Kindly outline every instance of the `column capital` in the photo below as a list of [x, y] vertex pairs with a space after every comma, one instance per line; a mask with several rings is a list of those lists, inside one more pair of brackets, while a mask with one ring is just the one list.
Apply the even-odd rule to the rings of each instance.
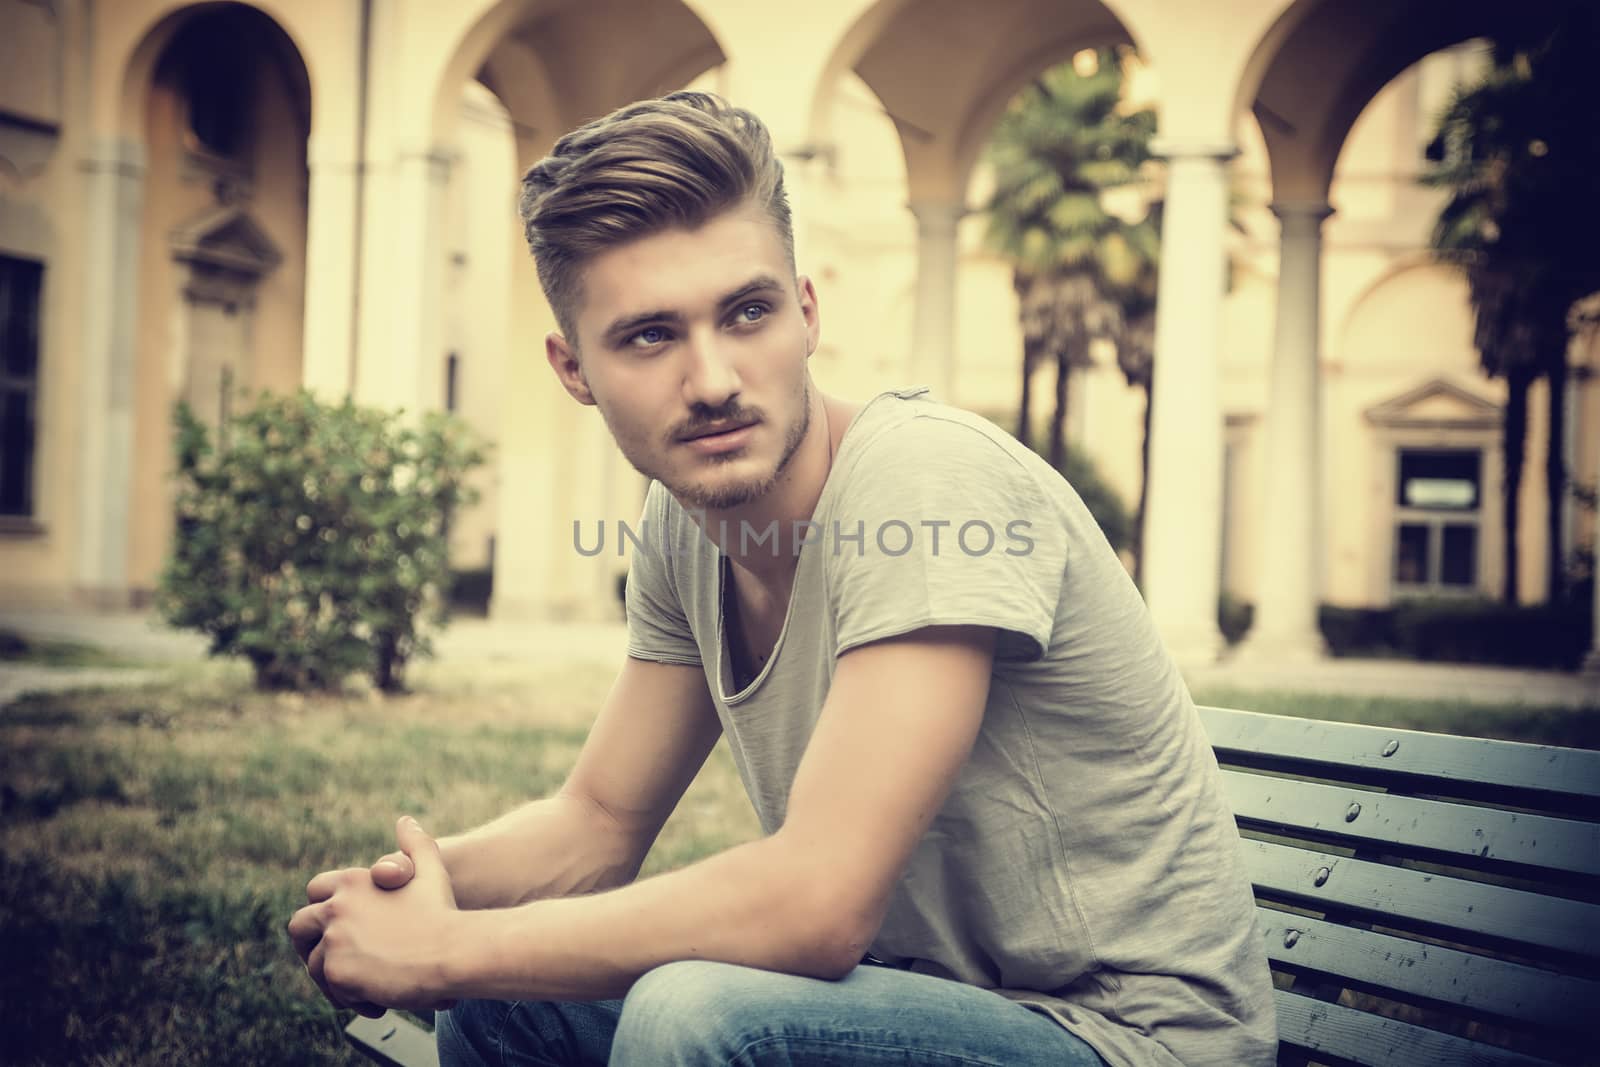
[[101, 135], [88, 138], [78, 162], [79, 169], [88, 173], [107, 172], [126, 177], [138, 178], [144, 175], [147, 165], [146, 146], [142, 141], [119, 135]]
[[910, 201], [907, 205], [917, 220], [919, 229], [925, 232], [935, 232], [947, 231], [953, 233], [959, 221], [969, 213], [965, 203], [953, 201], [919, 199]]
[[441, 183], [447, 181], [453, 168], [462, 158], [462, 153], [454, 147], [436, 143], [431, 144], [409, 143], [396, 146], [391, 158], [396, 169], [402, 171], [412, 168], [418, 168], [432, 180]]
[[1170, 161], [1207, 160], [1221, 163], [1230, 161], [1241, 153], [1238, 145], [1232, 142], [1157, 136], [1151, 139], [1149, 146], [1154, 157]]
[[1335, 209], [1324, 200], [1275, 200], [1268, 204], [1269, 210], [1283, 222], [1302, 219], [1313, 221], [1319, 223], [1336, 213]]

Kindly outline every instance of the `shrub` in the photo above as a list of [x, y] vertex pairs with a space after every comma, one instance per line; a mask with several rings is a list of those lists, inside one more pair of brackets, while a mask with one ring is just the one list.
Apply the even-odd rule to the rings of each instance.
[[416, 419], [341, 403], [335, 407], [304, 393], [260, 397], [255, 406], [225, 423], [213, 444], [211, 432], [182, 404], [177, 410], [176, 534], [157, 597], [158, 608], [170, 623], [209, 634], [212, 655], [245, 656], [253, 665], [257, 687], [268, 689], [323, 689], [337, 687], [350, 673], [365, 672], [382, 691], [401, 690], [407, 661], [430, 650], [426, 627], [443, 622], [449, 577], [446, 529], [451, 512], [476, 498], [464, 479], [484, 458], [483, 449], [459, 420], [435, 413]]
[[[1543, 605], [1515, 606], [1488, 600], [1445, 598], [1401, 601], [1391, 607], [1369, 608], [1324, 604], [1319, 607], [1319, 628], [1333, 657], [1385, 658], [1398, 657], [1424, 661], [1473, 663], [1520, 667], [1574, 669], [1581, 663], [1592, 641], [1592, 601], [1580, 592], [1560, 601]], [[1219, 625], [1229, 644], [1236, 644], [1251, 625], [1253, 606], [1224, 594], [1219, 603]]]
[[1218, 612], [1218, 626], [1228, 646], [1237, 645], [1248, 632], [1253, 623], [1254, 605], [1244, 601], [1225, 591], [1219, 595]]
[[1114, 549], [1120, 552], [1133, 544], [1134, 521], [1127, 506], [1118, 494], [1105, 480], [1087, 451], [1070, 445], [1059, 471], [1076, 491]]
[[1424, 601], [1401, 602], [1394, 609], [1395, 644], [1404, 652], [1419, 659], [1460, 662], [1489, 663], [1512, 666], [1572, 669], [1580, 664], [1590, 642], [1591, 606], [1571, 601], [1532, 606], [1510, 605], [1493, 601]]

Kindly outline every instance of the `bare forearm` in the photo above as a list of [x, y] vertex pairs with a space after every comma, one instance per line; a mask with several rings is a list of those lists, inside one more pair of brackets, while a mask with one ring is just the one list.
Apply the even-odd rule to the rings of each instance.
[[508, 908], [534, 900], [580, 894], [622, 885], [635, 878], [647, 844], [634, 840], [594, 805], [566, 793], [525, 805], [475, 830], [439, 841], [458, 906], [464, 909]]
[[695, 865], [608, 892], [575, 898], [543, 900], [512, 909], [459, 914], [450, 942], [455, 948], [445, 966], [449, 996], [500, 999], [588, 999], [621, 996], [639, 976], [664, 963], [690, 959], [707, 959], [814, 977], [833, 978], [847, 972], [865, 950], [877, 921], [830, 897], [831, 880], [801, 869], [794, 852], [770, 838], [737, 847]]

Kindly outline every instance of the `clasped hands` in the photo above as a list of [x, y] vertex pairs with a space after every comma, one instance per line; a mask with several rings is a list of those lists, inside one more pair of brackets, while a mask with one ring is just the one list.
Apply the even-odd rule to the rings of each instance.
[[351, 1008], [368, 1017], [380, 1017], [388, 1007], [438, 1011], [452, 1005], [443, 992], [445, 957], [451, 946], [450, 921], [458, 915], [451, 883], [436, 842], [408, 815], [397, 822], [396, 837], [400, 849], [368, 867], [321, 872], [307, 886], [308, 904], [293, 915], [287, 930], [312, 979], [334, 1005]]

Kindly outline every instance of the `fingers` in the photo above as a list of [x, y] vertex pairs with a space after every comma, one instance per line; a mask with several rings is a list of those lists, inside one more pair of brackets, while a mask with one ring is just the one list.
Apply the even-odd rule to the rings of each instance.
[[327, 923], [327, 909], [323, 903], [308, 905], [298, 910], [292, 917], [288, 925], [288, 932], [298, 954], [309, 966], [312, 955], [320, 942]]
[[383, 889], [390, 890], [401, 888], [411, 881], [415, 873], [415, 868], [410, 857], [400, 850], [380, 858], [370, 869], [370, 875], [374, 884]]
[[296, 912], [289, 922], [289, 932], [297, 951], [306, 965], [308, 973], [325, 997], [336, 1007], [353, 1009], [365, 1017], [374, 1018], [382, 1016], [387, 1009], [371, 1002], [344, 997], [337, 995], [326, 980], [325, 966], [328, 949], [323, 937], [330, 915], [326, 905], [309, 905]]
[[330, 898], [340, 885], [344, 884], [354, 875], [361, 872], [360, 868], [348, 868], [336, 870], [325, 871], [313, 877], [307, 885], [307, 904], [317, 904]]

